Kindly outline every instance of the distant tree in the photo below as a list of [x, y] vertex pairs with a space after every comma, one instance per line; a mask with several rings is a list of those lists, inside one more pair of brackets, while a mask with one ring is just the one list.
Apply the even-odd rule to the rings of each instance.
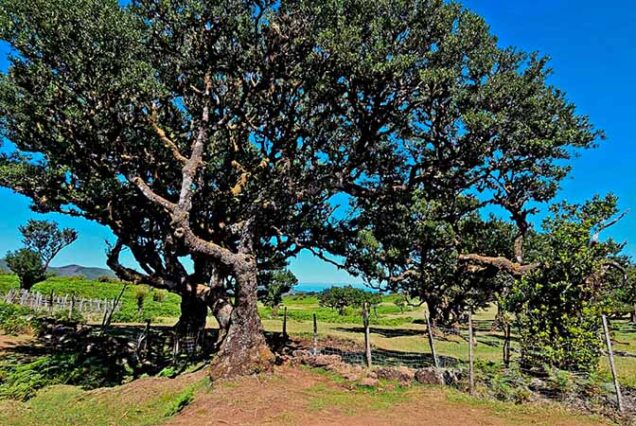
[[298, 280], [294, 274], [287, 269], [281, 269], [277, 270], [263, 272], [259, 274], [259, 298], [264, 305], [272, 309], [272, 313], [276, 316], [278, 307], [281, 305], [283, 295], [291, 290], [294, 286], [298, 284]]
[[29, 220], [26, 225], [18, 227], [22, 237], [24, 248], [14, 252], [9, 252], [6, 256], [7, 265], [19, 278], [21, 288], [28, 290], [35, 284], [46, 279], [46, 271], [54, 257], [63, 249], [74, 242], [77, 238], [77, 232], [71, 228], [60, 229], [56, 223], [47, 221]]
[[319, 302], [320, 306], [329, 307], [338, 311], [339, 315], [344, 315], [347, 307], [361, 307], [365, 302], [372, 306], [374, 306], [382, 302], [381, 295], [377, 293], [373, 293], [360, 289], [354, 288], [351, 286], [346, 286], [342, 287], [333, 287], [323, 290], [319, 296]]

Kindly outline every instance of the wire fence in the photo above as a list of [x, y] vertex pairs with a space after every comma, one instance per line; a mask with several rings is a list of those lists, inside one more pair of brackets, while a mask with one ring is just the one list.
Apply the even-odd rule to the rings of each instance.
[[113, 299], [96, 299], [80, 298], [70, 294], [59, 295], [52, 292], [47, 294], [19, 289], [11, 289], [5, 294], [0, 296], [5, 303], [15, 304], [29, 308], [37, 312], [41, 312], [46, 311], [50, 313], [57, 311], [79, 312], [83, 314], [88, 314], [103, 315], [109, 312], [115, 312], [120, 309], [120, 305]]
[[[482, 369], [493, 365], [503, 369], [504, 373], [513, 370], [531, 377], [531, 387], [538, 393], [553, 399], [561, 398], [568, 393], [587, 393], [590, 388], [601, 385], [602, 392], [619, 411], [624, 412], [619, 377], [629, 378], [632, 368], [636, 369], [636, 352], [629, 351], [629, 343], [621, 341], [620, 337], [636, 331], [636, 325], [617, 322], [610, 324], [604, 319], [607, 329], [607, 333], [600, 333], [598, 337], [601, 350], [601, 374], [574, 366], [567, 366], [562, 369], [549, 367], [549, 361], [540, 366], [532, 365], [528, 360], [545, 358], [544, 348], [536, 348], [535, 352], [526, 345], [522, 348], [519, 330], [493, 320], [474, 320], [467, 314], [468, 320], [455, 327], [431, 326], [427, 318], [424, 327], [410, 326], [397, 327], [371, 326], [363, 311], [361, 318], [362, 326], [343, 325], [336, 328], [326, 326], [323, 331], [314, 314], [314, 326], [311, 344], [313, 353], [317, 355], [337, 355], [346, 363], [372, 367], [405, 367], [416, 369], [431, 367], [450, 369], [463, 369], [468, 373], [470, 390], [474, 389], [476, 380], [489, 380], [479, 371], [475, 371], [475, 363]], [[627, 390], [627, 399], [631, 398], [631, 410], [636, 410], [636, 392]], [[553, 349], [567, 355], [571, 350], [565, 343], [562, 348], [552, 342]], [[399, 345], [386, 344], [387, 340], [407, 338]], [[396, 350], [386, 348], [396, 346], [417, 347], [411, 350]], [[352, 340], [338, 337], [352, 334], [357, 337]], [[283, 329], [286, 330], [285, 318]]]

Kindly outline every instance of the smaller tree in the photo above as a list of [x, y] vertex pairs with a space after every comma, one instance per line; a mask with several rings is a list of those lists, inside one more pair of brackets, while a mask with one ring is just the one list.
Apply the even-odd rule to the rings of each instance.
[[602, 348], [600, 315], [606, 309], [604, 305], [609, 273], [617, 269], [624, 275], [623, 268], [615, 261], [623, 246], [610, 239], [599, 241], [599, 233], [621, 218], [611, 219], [618, 214], [616, 197], [611, 196], [597, 197], [581, 205], [561, 203], [551, 207], [552, 215], [545, 219], [542, 226], [543, 231], [533, 238], [531, 252], [527, 255], [538, 266], [517, 281], [507, 298], [507, 310], [516, 314], [516, 321], [520, 331], [521, 361], [526, 367], [540, 367], [547, 365], [561, 369], [591, 371], [597, 367]]
[[8, 252], [5, 259], [10, 270], [18, 276], [20, 284], [20, 288], [28, 290], [35, 284], [46, 279], [46, 274], [44, 269], [42, 269], [42, 263], [41, 256], [37, 253], [29, 249], [23, 248], [13, 252]]
[[263, 272], [259, 274], [259, 283], [260, 289], [259, 293], [260, 299], [265, 306], [271, 308], [274, 315], [276, 315], [279, 307], [282, 303], [282, 299], [283, 295], [289, 292], [294, 286], [298, 284], [298, 280], [294, 274], [287, 269], [282, 269], [278, 270]]
[[17, 251], [7, 253], [6, 257], [7, 265], [19, 278], [21, 288], [28, 290], [34, 285], [46, 278], [46, 271], [54, 257], [63, 249], [74, 242], [77, 238], [77, 232], [71, 228], [60, 229], [56, 223], [47, 221], [29, 220], [26, 225], [18, 227], [22, 237], [22, 241], [25, 247]]

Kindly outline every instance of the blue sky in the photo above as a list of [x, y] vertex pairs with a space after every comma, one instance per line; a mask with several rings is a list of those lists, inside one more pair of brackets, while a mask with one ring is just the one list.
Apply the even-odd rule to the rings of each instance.
[[[590, 0], [545, 0], [523, 1], [497, 0], [467, 0], [460, 2], [485, 17], [502, 45], [512, 45], [527, 51], [538, 51], [551, 57], [554, 71], [551, 82], [568, 93], [568, 98], [578, 106], [579, 112], [590, 116], [595, 125], [606, 132], [607, 138], [598, 149], [584, 153], [573, 162], [574, 172], [564, 183], [558, 198], [579, 203], [594, 194], [612, 192], [619, 195], [621, 209], [632, 209], [630, 214], [605, 234], [621, 241], [627, 241], [626, 253], [636, 257], [636, 146], [633, 139], [632, 124], [636, 115], [636, 85], [633, 74], [636, 64], [636, 4], [628, 0], [616, 0], [601, 3]], [[74, 263], [89, 266], [105, 266], [105, 240], [113, 240], [112, 234], [104, 227], [84, 220], [56, 215], [45, 215], [65, 226], [71, 226], [79, 231], [79, 240], [60, 254], [52, 264], [59, 265]], [[19, 246], [18, 226], [36, 215], [30, 211], [27, 199], [0, 187], [0, 255]], [[306, 252], [291, 260], [291, 268], [301, 282], [357, 282], [361, 281], [313, 257]], [[6, 70], [6, 46], [0, 46], [0, 69]]]

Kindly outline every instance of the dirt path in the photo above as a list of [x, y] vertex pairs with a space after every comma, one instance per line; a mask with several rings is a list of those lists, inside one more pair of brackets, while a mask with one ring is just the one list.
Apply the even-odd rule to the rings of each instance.
[[414, 387], [406, 390], [388, 389], [377, 391], [360, 390], [343, 383], [336, 383], [333, 379], [309, 370], [287, 367], [279, 369], [271, 376], [246, 378], [220, 384], [213, 389], [199, 394], [191, 405], [167, 424], [172, 425], [344, 425], [358, 426], [389, 425], [525, 425], [529, 424], [562, 425], [598, 424], [600, 420], [575, 416], [559, 410], [541, 408], [529, 409], [525, 407], [516, 410], [514, 406], [490, 405], [449, 399], [449, 392], [439, 388]]

